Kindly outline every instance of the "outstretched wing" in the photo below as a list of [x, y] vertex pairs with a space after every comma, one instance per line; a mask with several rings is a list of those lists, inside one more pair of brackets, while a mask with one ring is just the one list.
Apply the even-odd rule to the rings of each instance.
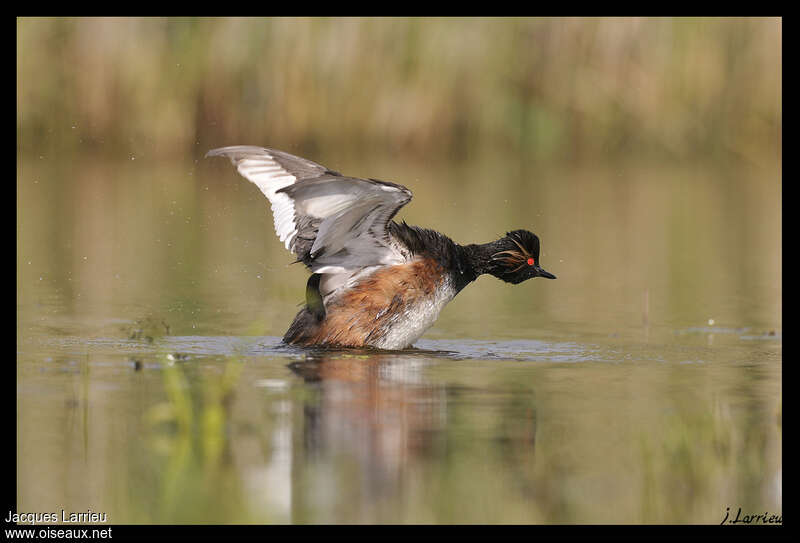
[[411, 200], [412, 193], [402, 185], [371, 179], [362, 179], [346, 177], [314, 162], [280, 151], [252, 146], [233, 146], [211, 150], [205, 156], [227, 156], [242, 176], [254, 183], [271, 202], [276, 233], [287, 249], [291, 251], [315, 273], [342, 273], [373, 265], [402, 263], [406, 257], [406, 251], [392, 242], [387, 227], [388, 223], [401, 207]]

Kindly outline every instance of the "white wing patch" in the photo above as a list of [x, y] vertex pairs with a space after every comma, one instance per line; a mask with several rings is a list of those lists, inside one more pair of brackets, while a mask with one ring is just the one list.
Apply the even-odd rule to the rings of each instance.
[[314, 217], [325, 218], [336, 214], [350, 207], [357, 199], [351, 195], [342, 193], [308, 198], [303, 201], [303, 206], [306, 213]]
[[288, 250], [292, 240], [297, 233], [296, 226], [294, 221], [295, 211], [293, 202], [286, 194], [276, 192], [296, 182], [297, 178], [282, 168], [272, 157], [269, 153], [265, 152], [256, 158], [249, 158], [239, 161], [237, 169], [241, 175], [256, 185], [271, 203], [276, 234]]

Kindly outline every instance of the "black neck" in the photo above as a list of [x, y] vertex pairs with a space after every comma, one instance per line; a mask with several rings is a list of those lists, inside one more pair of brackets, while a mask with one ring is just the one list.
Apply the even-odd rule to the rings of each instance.
[[493, 242], [482, 244], [471, 244], [462, 247], [473, 270], [476, 277], [485, 274], [494, 274], [500, 270], [500, 265], [491, 257], [502, 250], [501, 242], [498, 240]]
[[392, 222], [391, 226], [393, 234], [399, 238], [413, 254], [428, 254], [440, 262], [443, 267], [451, 273], [456, 290], [459, 291], [482, 274], [491, 273], [499, 269], [497, 262], [492, 260], [492, 256], [501, 250], [500, 241], [480, 244], [459, 245], [446, 236], [436, 231], [407, 225], [405, 222], [399, 224]]

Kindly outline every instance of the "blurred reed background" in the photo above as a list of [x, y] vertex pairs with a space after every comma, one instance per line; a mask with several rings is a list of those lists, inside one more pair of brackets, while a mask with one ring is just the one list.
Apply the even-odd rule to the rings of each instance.
[[777, 18], [203, 18], [22, 18], [17, 21], [17, 63], [18, 147], [24, 154], [73, 145], [85, 151], [97, 146], [105, 153], [163, 155], [204, 152], [210, 145], [235, 143], [270, 144], [313, 155], [317, 151], [467, 155], [482, 152], [519, 153], [540, 161], [615, 160], [635, 157], [675, 160], [774, 160], [781, 144], [781, 20]]
[[[781, 275], [781, 18], [22, 18], [17, 21], [18, 293], [22, 300], [49, 300], [75, 318], [90, 304], [106, 318], [132, 312], [111, 303], [180, 306], [182, 318], [171, 314], [172, 333], [240, 333], [249, 321], [251, 333], [282, 334], [302, 292], [303, 277], [272, 234], [272, 219], [262, 196], [221, 161], [199, 160], [211, 148], [242, 143], [284, 149], [351, 175], [379, 177], [408, 185], [416, 197], [397, 217], [445, 232], [461, 243], [488, 241], [508, 230], [525, 226], [543, 237], [543, 261], [560, 280], [530, 291], [543, 322], [608, 322], [608, 312], [624, 308], [626, 322], [640, 324], [644, 294], [648, 294], [650, 322], [693, 323], [726, 316], [734, 322], [776, 326], [780, 321]], [[458, 303], [474, 309], [504, 300], [497, 318], [524, 298], [492, 281], [459, 296]], [[214, 296], [208, 307], [228, 309], [237, 321], [221, 329], [197, 328], [200, 301]], [[453, 310], [442, 315], [441, 325], [476, 312]], [[485, 331], [475, 320], [473, 332], [499, 333], [507, 324]], [[469, 329], [461, 322], [446, 331]]]

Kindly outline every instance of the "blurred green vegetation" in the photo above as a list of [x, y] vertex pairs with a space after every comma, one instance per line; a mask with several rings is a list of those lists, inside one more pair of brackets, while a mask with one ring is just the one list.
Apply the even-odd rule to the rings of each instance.
[[[232, 497], [239, 495], [236, 479], [231, 480], [223, 454], [229, 445], [226, 441], [226, 427], [230, 405], [242, 368], [242, 361], [236, 357], [226, 359], [221, 375], [217, 374], [199, 380], [187, 374], [173, 353], [162, 357], [163, 370], [162, 375], [166, 401], [153, 405], [144, 414], [146, 431], [144, 435], [151, 450], [153, 461], [149, 471], [157, 473], [155, 489], [142, 485], [150, 494], [135, 503], [140, 509], [135, 512], [148, 522], [229, 522], [233, 519], [248, 520], [246, 507], [241, 503], [227, 501], [221, 505], [208, 488], [230, 488]], [[158, 498], [153, 500], [153, 490]]]
[[31, 154], [74, 147], [106, 153], [156, 156], [178, 153], [200, 154], [213, 146], [232, 144], [269, 145], [308, 154], [316, 151], [450, 154], [455, 158], [486, 151], [510, 152], [542, 161], [629, 159], [633, 156], [671, 159], [774, 160], [781, 149], [782, 22], [780, 18], [301, 18], [20, 18], [17, 22], [17, 70], [18, 150]]

